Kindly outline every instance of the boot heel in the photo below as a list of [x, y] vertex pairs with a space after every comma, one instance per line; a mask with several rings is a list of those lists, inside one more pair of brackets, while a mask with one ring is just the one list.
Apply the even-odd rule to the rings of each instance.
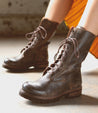
[[77, 97], [81, 95], [82, 90], [80, 89], [81, 90], [74, 91], [68, 94], [67, 96], [68, 98], [72, 98]]

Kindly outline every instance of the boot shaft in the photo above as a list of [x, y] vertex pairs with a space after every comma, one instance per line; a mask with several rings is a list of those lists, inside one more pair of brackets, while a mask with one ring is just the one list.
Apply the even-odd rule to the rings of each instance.
[[51, 36], [52, 38], [52, 34], [53, 36], [55, 32], [59, 24], [59, 23], [52, 21], [51, 21], [47, 19], [42, 19], [39, 25], [40, 26], [44, 27], [47, 32], [47, 38], [46, 36], [47, 41]]
[[81, 27], [79, 28], [72, 28], [71, 32], [70, 30], [69, 38], [73, 38], [71, 39], [75, 38], [76, 40], [76, 44], [77, 42], [76, 46], [78, 46], [74, 49], [76, 49], [72, 54], [70, 58], [71, 58], [73, 62], [74, 59], [72, 58], [74, 57], [76, 52], [78, 52], [79, 56], [78, 57], [80, 58], [77, 59], [79, 62], [80, 63], [85, 59], [93, 42], [96, 37], [94, 34], [88, 31]]

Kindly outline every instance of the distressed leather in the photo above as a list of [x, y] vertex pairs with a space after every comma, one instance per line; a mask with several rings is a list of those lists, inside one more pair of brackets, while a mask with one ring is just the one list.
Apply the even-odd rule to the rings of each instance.
[[[63, 41], [63, 43], [60, 47], [57, 54], [56, 53], [56, 58], [53, 64], [52, 64], [48, 67], [47, 67], [43, 73], [43, 75], [39, 80], [32, 82], [26, 82], [24, 83], [20, 92], [20, 95], [24, 97], [33, 101], [35, 99], [43, 101], [47, 100], [51, 100], [56, 99], [65, 95], [69, 94], [73, 92], [76, 92], [74, 96], [76, 95], [77, 91], [82, 90], [81, 70], [81, 64], [87, 55], [89, 50], [92, 43], [95, 38], [95, 35], [81, 27], [82, 28], [72, 28], [69, 33], [67, 38]], [[81, 91], [80, 93], [76, 96], [80, 96], [81, 95]]]
[[4, 61], [3, 67], [9, 69], [10, 71], [13, 70], [18, 70], [22, 71], [27, 69], [32, 66], [38, 69], [45, 69], [47, 67], [48, 63], [48, 46], [49, 42], [48, 41], [53, 34], [56, 29], [58, 25], [58, 23], [50, 21], [47, 19], [43, 19], [37, 28], [33, 32], [26, 34], [26, 36], [29, 40], [29, 42], [21, 51], [19, 55], [13, 58], [9, 58]]

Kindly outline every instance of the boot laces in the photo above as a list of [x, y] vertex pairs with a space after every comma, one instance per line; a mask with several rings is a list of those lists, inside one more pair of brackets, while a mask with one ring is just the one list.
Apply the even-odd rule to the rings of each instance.
[[[35, 31], [31, 32], [26, 34], [25, 37], [28, 38], [26, 39], [30, 41], [28, 43], [21, 51], [21, 53], [30, 47], [33, 41], [37, 40], [36, 39], [38, 34], [39, 33], [42, 39], [45, 39], [47, 36], [47, 32], [45, 28], [41, 26], [38, 26]], [[35, 40], [34, 40], [34, 39], [35, 39]]]
[[[76, 38], [71, 38], [70, 37], [65, 39], [61, 44], [56, 54], [55, 54], [55, 56], [54, 56], [54, 63], [52, 64], [51, 65], [45, 69], [45, 71], [43, 73], [43, 77], [49, 70], [52, 70], [53, 71], [54, 69], [52, 69], [56, 66], [58, 67], [58, 64], [57, 63], [60, 61], [61, 58], [62, 58], [63, 54], [64, 53], [64, 57], [67, 54], [67, 50], [69, 49], [67, 47], [68, 42], [69, 44], [72, 43], [73, 44], [74, 52], [76, 57], [79, 58], [79, 49], [78, 49], [78, 43]], [[63, 49], [61, 50], [61, 48]], [[60, 52], [60, 50], [62, 51]], [[58, 54], [60, 55], [58, 56]], [[65, 53], [64, 53], [65, 52]], [[60, 54], [59, 53], [60, 53]], [[57, 56], [58, 56], [58, 57]]]

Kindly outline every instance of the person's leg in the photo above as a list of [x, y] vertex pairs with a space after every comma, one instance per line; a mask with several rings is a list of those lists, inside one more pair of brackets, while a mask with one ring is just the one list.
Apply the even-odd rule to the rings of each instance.
[[60, 23], [62, 22], [69, 11], [73, 3], [73, 0], [50, 0], [49, 6], [48, 7], [44, 18], [46, 18], [52, 21], [54, 21]]
[[98, 35], [98, 0], [88, 0], [88, 2], [83, 14], [81, 19], [78, 25], [78, 26], [82, 26], [83, 27], [89, 31], [95, 34], [96, 35]]

